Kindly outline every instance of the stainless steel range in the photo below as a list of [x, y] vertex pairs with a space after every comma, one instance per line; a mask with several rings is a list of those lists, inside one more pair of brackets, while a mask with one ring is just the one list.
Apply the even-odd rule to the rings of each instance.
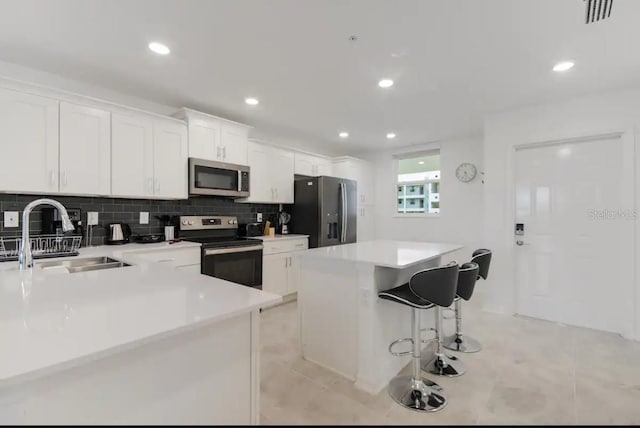
[[177, 236], [183, 240], [201, 243], [201, 273], [207, 275], [243, 285], [262, 289], [262, 266], [263, 246], [261, 240], [239, 237], [237, 217], [231, 216], [179, 216], [174, 221], [177, 232]]

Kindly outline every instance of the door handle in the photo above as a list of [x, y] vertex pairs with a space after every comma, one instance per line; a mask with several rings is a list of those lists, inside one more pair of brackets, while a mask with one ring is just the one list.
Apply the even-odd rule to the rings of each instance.
[[160, 180], [158, 179], [154, 179], [155, 185], [155, 191], [158, 192], [160, 191]]
[[226, 160], [226, 146], [224, 146], [222, 147], [223, 159]]
[[63, 171], [62, 174], [62, 184], [65, 188], [66, 187], [68, 182], [67, 180], [67, 176], [66, 171]]
[[220, 159], [221, 155], [221, 147], [219, 146], [217, 147], [217, 151], [216, 158], [219, 159]]
[[56, 184], [55, 171], [56, 170], [51, 170], [50, 173], [50, 183], [53, 187]]

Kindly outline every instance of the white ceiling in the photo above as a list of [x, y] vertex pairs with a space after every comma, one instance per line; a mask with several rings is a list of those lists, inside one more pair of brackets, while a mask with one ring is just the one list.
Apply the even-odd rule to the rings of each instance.
[[[422, 143], [482, 132], [482, 117], [486, 112], [640, 83], [640, 52], [636, 46], [640, 36], [640, 0], [615, 0], [611, 19], [599, 23], [584, 25], [584, 0], [116, 0], [0, 0], [0, 60], [21, 64], [170, 105], [186, 106], [256, 125], [261, 132], [294, 140], [312, 140], [345, 153]], [[173, 50], [168, 57], [160, 57], [146, 49], [150, 41], [163, 41]], [[577, 66], [565, 75], [551, 72], [553, 63], [572, 58]], [[377, 81], [385, 76], [395, 80], [395, 86], [387, 91], [377, 87]], [[252, 108], [242, 102], [251, 95], [260, 99], [260, 105]], [[347, 141], [337, 137], [339, 130], [348, 130], [351, 136]], [[398, 136], [391, 142], [384, 137], [389, 130]], [[348, 40], [350, 35], [359, 37], [355, 44]]]

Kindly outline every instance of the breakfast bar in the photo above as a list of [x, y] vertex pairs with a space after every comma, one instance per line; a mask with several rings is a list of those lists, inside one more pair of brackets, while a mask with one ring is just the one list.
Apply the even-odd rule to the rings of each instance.
[[[382, 300], [377, 297], [378, 292], [406, 283], [415, 272], [442, 264], [442, 257], [460, 250], [462, 246], [457, 244], [384, 240], [377, 240], [314, 249], [299, 252], [299, 287], [298, 296], [301, 325], [301, 338], [303, 357], [354, 381], [357, 388], [375, 394], [382, 390], [390, 379], [398, 373], [410, 360], [409, 356], [395, 357], [388, 352], [388, 345], [396, 339], [410, 336], [411, 311], [391, 302]], [[428, 328], [433, 326], [431, 311], [423, 311], [421, 325]]]

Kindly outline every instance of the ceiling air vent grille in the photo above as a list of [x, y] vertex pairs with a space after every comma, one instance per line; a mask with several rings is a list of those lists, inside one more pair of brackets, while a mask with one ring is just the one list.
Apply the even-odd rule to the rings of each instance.
[[613, 0], [583, 0], [586, 5], [586, 14], [585, 23], [587, 24], [592, 23], [603, 20], [610, 17], [612, 8]]

